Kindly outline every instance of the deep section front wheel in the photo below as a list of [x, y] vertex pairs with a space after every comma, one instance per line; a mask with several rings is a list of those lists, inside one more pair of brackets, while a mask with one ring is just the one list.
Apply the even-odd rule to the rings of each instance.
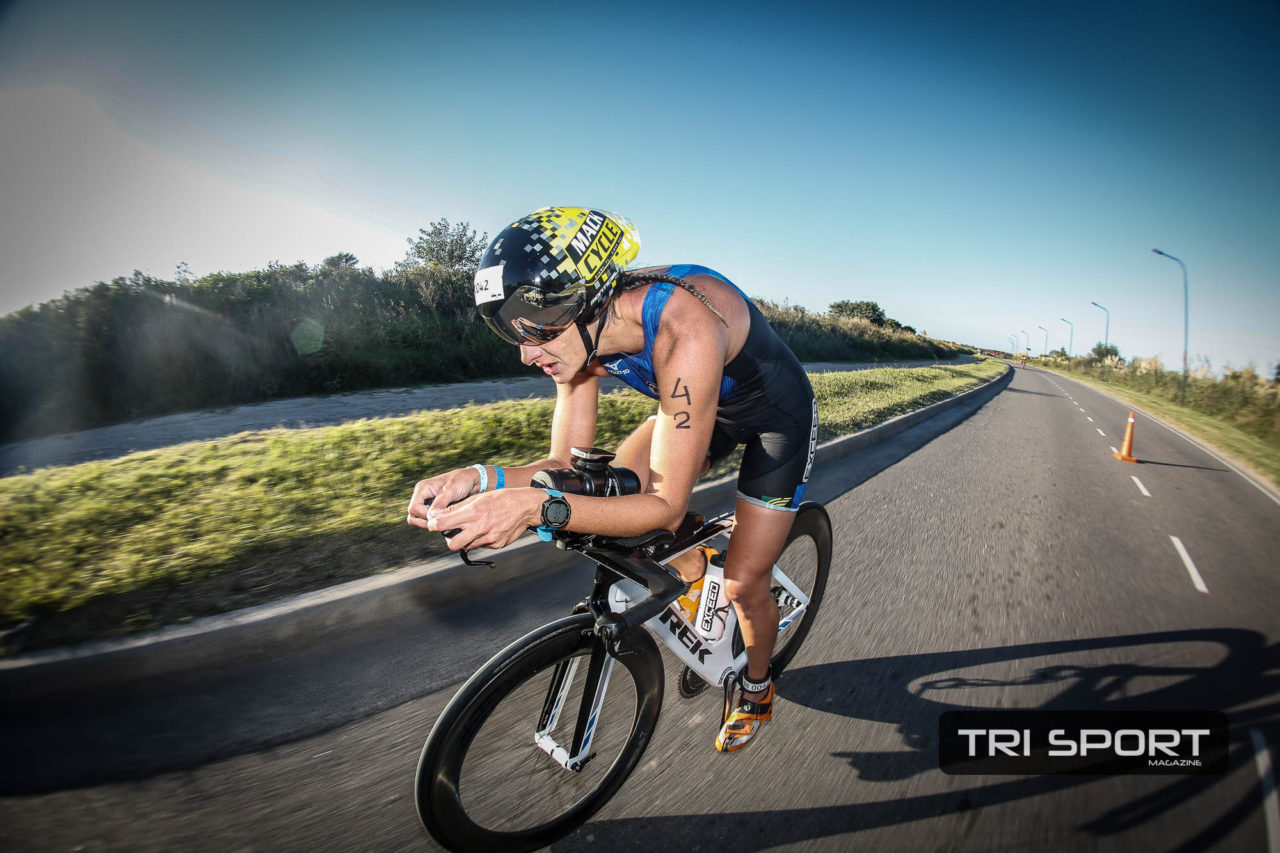
[[502, 651], [462, 686], [441, 715], [424, 746], [417, 771], [416, 796], [419, 817], [432, 836], [449, 850], [528, 851], [551, 844], [587, 820], [615, 793], [640, 760], [656, 724], [662, 698], [662, 659], [647, 631], [630, 631], [628, 653], [613, 659], [593, 632], [593, 618], [580, 613], [539, 628]]

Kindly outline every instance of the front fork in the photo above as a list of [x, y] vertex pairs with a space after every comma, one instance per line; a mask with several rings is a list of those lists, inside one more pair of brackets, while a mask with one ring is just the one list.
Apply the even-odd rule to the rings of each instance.
[[632, 631], [618, 630], [619, 615], [599, 605], [606, 599], [614, 578], [599, 578], [591, 596], [573, 608], [573, 614], [589, 613], [596, 619], [592, 631], [599, 641], [592, 643], [579, 698], [572, 740], [567, 744], [561, 744], [556, 738], [556, 730], [574, 695], [574, 684], [584, 659], [581, 655], [558, 663], [552, 674], [535, 734], [535, 744], [561, 766], [577, 773], [592, 759], [591, 745], [606, 696], [616, 658], [641, 651], [632, 639]]
[[579, 772], [593, 757], [590, 748], [615, 661], [605, 650], [603, 643], [593, 643], [580, 699], [572, 740], [568, 746], [561, 745], [553, 735], [560, 721], [561, 715], [569, 701], [582, 658], [578, 657], [557, 663], [547, 692], [535, 737], [535, 744], [565, 769]]

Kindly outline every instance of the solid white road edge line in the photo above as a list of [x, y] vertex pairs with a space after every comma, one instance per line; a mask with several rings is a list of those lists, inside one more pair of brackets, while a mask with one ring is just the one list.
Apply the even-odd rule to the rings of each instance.
[[1263, 808], [1268, 842], [1267, 849], [1272, 853], [1280, 853], [1280, 802], [1278, 802], [1276, 783], [1272, 761], [1265, 739], [1260, 730], [1251, 727], [1250, 732], [1254, 747], [1255, 764], [1261, 781], [1263, 801]]
[[1190, 556], [1183, 544], [1179, 538], [1171, 535], [1170, 537], [1183, 562], [1197, 590], [1207, 594], [1209, 591]]

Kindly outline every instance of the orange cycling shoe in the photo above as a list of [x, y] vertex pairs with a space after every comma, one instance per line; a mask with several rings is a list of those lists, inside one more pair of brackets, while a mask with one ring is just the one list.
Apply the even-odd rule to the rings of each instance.
[[744, 695], [740, 698], [737, 708], [732, 712], [724, 723], [715, 743], [716, 749], [721, 752], [731, 752], [744, 748], [757, 736], [764, 723], [772, 720], [771, 709], [775, 693], [772, 680], [764, 697], [761, 701], [749, 701]]

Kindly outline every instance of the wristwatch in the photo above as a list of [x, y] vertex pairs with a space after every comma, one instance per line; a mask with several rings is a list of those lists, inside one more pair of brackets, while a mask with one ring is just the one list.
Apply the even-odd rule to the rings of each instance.
[[548, 495], [547, 500], [542, 504], [541, 513], [542, 525], [535, 530], [542, 541], [551, 541], [553, 532], [564, 527], [569, 522], [571, 515], [571, 507], [560, 491], [549, 489], [544, 489]]

